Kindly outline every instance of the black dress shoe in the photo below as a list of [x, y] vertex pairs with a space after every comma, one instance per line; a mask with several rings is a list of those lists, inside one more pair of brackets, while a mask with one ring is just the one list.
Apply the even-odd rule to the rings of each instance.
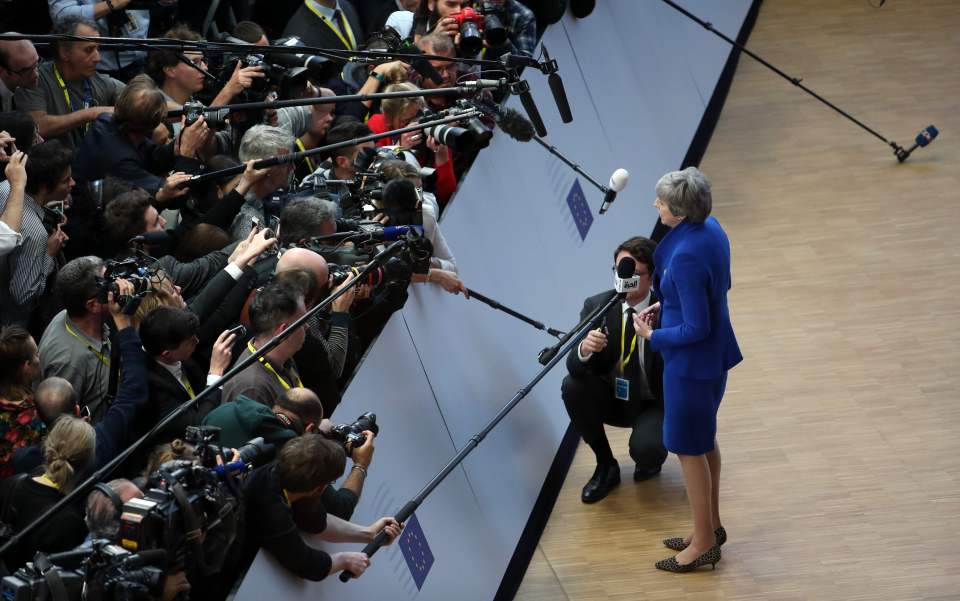
[[620, 483], [620, 469], [618, 464], [609, 465], [605, 464], [596, 466], [594, 474], [582, 490], [581, 500], [585, 503], [594, 503], [606, 497], [611, 490]]
[[654, 477], [660, 473], [662, 466], [658, 466], [654, 468], [643, 468], [636, 466], [633, 477], [635, 482], [641, 482]]

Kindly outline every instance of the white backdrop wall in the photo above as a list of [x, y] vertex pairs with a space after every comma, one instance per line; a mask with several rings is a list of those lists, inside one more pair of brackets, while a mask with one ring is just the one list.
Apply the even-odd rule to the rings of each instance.
[[[552, 326], [565, 330], [575, 324], [584, 298], [611, 286], [612, 248], [631, 235], [649, 235], [656, 220], [652, 188], [661, 174], [680, 166], [729, 53], [730, 47], [658, 0], [611, 0], [601, 3], [590, 17], [579, 21], [569, 15], [546, 31], [542, 41], [559, 63], [574, 117], [573, 124], [562, 125], [545, 80], [539, 73], [525, 73], [548, 130], [547, 140], [604, 183], [617, 166], [631, 171], [630, 184], [605, 216], [597, 215], [602, 195], [536, 143], [521, 144], [498, 132], [467, 175], [441, 223], [466, 285]], [[372, 409], [381, 425], [374, 462], [353, 521], [364, 524], [397, 511], [538, 372], [537, 353], [554, 339], [481, 303], [446, 294], [436, 286], [413, 286], [407, 306], [393, 317], [363, 363], [334, 418], [343, 422]], [[561, 364], [546, 377], [415, 513], [423, 535], [405, 542], [418, 552], [406, 554], [395, 544], [376, 555], [366, 575], [346, 585], [334, 579], [309, 584], [290, 577], [261, 552], [237, 593], [240, 601], [281, 601], [306, 597], [374, 599], [493, 599], [568, 424], [558, 390], [565, 370]], [[751, 4], [750, 0], [686, 0], [682, 5], [734, 39]], [[590, 215], [578, 228], [567, 198], [578, 184]], [[361, 545], [337, 545], [337, 550], [359, 550]]]

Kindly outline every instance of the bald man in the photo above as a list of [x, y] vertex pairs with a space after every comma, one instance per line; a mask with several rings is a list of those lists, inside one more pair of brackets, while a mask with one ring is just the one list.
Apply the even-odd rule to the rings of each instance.
[[[39, 57], [32, 43], [27, 40], [7, 41], [0, 41], [0, 102], [3, 112], [9, 112], [14, 110], [13, 101], [15, 91], [19, 88], [36, 89], [39, 81], [38, 71]], [[5, 32], [9, 34], [16, 34], [16, 32]]]
[[[301, 350], [294, 357], [301, 368], [301, 377], [306, 386], [316, 391], [320, 397], [327, 415], [331, 415], [340, 401], [340, 391], [337, 383], [343, 374], [349, 344], [350, 308], [356, 296], [356, 287], [351, 287], [332, 303], [328, 319], [313, 318], [308, 323], [308, 335]], [[277, 264], [277, 274], [289, 271], [300, 270], [310, 273], [317, 284], [315, 298], [308, 310], [326, 297], [329, 289], [329, 270], [326, 260], [316, 252], [302, 248], [291, 248], [284, 252]]]

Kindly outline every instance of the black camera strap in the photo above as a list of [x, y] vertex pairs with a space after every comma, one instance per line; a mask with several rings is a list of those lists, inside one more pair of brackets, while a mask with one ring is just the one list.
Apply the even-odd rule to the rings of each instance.
[[118, 340], [115, 329], [111, 328], [110, 357], [108, 388], [105, 400], [105, 406], [108, 407], [112, 404], [116, 397], [118, 388], [121, 365]]

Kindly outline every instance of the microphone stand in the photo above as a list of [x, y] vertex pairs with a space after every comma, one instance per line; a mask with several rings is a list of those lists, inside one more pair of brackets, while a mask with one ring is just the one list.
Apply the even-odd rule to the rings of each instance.
[[560, 349], [575, 333], [579, 333], [584, 326], [588, 324], [592, 324], [612, 305], [614, 300], [620, 301], [620, 296], [613, 290], [613, 295], [606, 304], [596, 309], [579, 322], [571, 332], [560, 339], [556, 345], [544, 348], [538, 355], [538, 361], [543, 365], [545, 365], [554, 359]]
[[574, 162], [561, 153], [556, 147], [548, 143], [538, 136], [533, 136], [532, 139], [575, 171], [586, 179], [590, 183], [603, 193], [606, 194], [611, 190], [607, 186], [603, 185], [586, 172], [579, 164]]
[[891, 147], [899, 162], [903, 162], [909, 154], [896, 142], [889, 140], [854, 117], [801, 83], [802, 78], [792, 77], [734, 40], [716, 30], [710, 22], [704, 21], [671, 0], [661, 0], [666, 4], [698, 24], [705, 29], [713, 33], [740, 51], [746, 54], [781, 77], [846, 118]]
[[541, 331], [545, 331], [550, 335], [559, 338], [565, 335], [562, 331], [547, 327], [541, 322], [532, 319], [510, 308], [503, 305], [497, 301], [483, 295], [477, 292], [472, 289], [468, 288], [469, 297], [480, 301], [494, 309], [499, 310], [528, 324]]
[[[402, 507], [393, 517], [402, 524], [410, 517], [429, 495], [482, 441], [559, 361], [586, 336], [587, 332], [595, 326], [594, 322], [599, 320], [604, 313], [620, 301], [619, 296], [615, 293], [608, 301], [591, 315], [591, 319], [581, 322], [580, 327], [566, 336], [566, 344], [562, 350], [553, 356], [528, 384], [521, 389], [494, 417], [481, 431], [470, 438], [468, 442], [416, 496]], [[387, 536], [385, 531], [381, 530], [361, 551], [371, 558], [385, 543]], [[345, 583], [354, 576], [348, 571], [343, 571], [338, 578]]]
[[[506, 86], [506, 80], [477, 80], [452, 87], [406, 91], [315, 97], [276, 101], [270, 101], [243, 103], [204, 107], [204, 112], [229, 111], [268, 109], [346, 102], [400, 98], [442, 96], [469, 96], [485, 89], [499, 89]], [[181, 108], [167, 110], [167, 117], [175, 117], [182, 115], [186, 110]]]
[[[477, 110], [470, 110], [451, 116], [390, 131], [379, 134], [374, 134], [304, 151], [266, 158], [254, 163], [254, 168], [259, 169], [280, 164], [295, 162], [306, 157], [338, 149], [356, 145], [414, 131], [419, 131], [441, 125], [479, 116], [481, 112]], [[237, 166], [193, 176], [183, 184], [187, 186], [209, 180], [242, 173], [246, 169], [245, 164]], [[328, 97], [332, 99], [344, 97]]]
[[8, 551], [64, 507], [74, 502], [79, 495], [88, 491], [95, 483], [104, 479], [114, 469], [151, 438], [191, 407], [211, 394], [218, 388], [265, 355], [317, 313], [330, 305], [351, 287], [364, 279], [369, 272], [378, 267], [398, 251], [405, 241], [401, 240], [391, 244], [372, 258], [370, 262], [342, 287], [336, 290], [319, 304], [303, 315], [249, 356], [239, 361], [216, 382], [203, 390], [191, 399], [185, 402], [158, 422], [151, 430], [77, 486], [36, 519], [14, 535], [0, 547], [0, 557]]

